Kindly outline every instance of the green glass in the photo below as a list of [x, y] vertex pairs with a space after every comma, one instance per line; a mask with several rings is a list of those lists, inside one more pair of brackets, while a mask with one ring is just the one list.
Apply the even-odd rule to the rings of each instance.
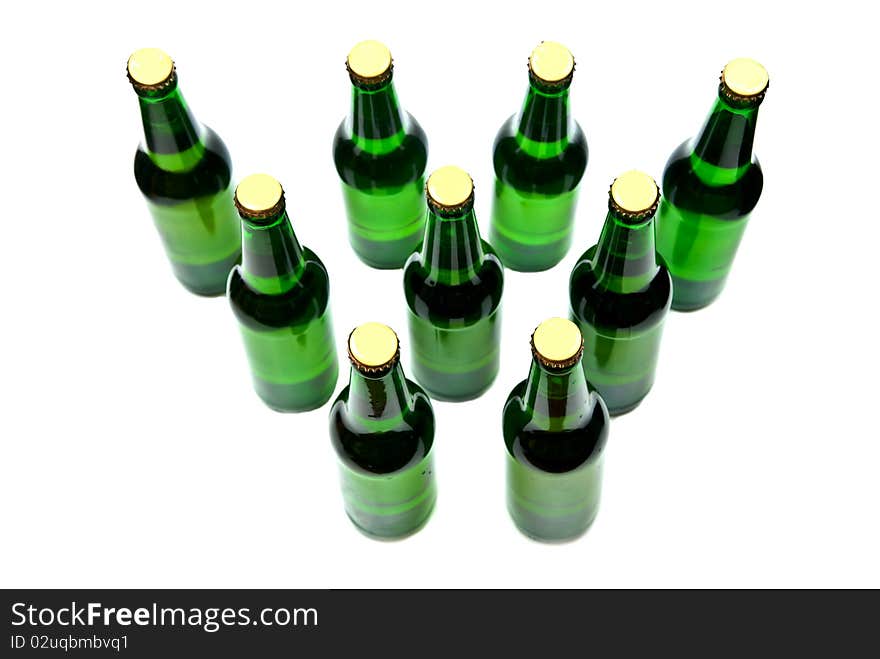
[[518, 529], [532, 538], [545, 541], [562, 541], [576, 538], [588, 529], [598, 512], [601, 488], [603, 452], [608, 436], [609, 416], [601, 397], [589, 389], [580, 361], [565, 369], [550, 369], [534, 358], [528, 378], [517, 385], [508, 396], [503, 412], [503, 434], [507, 449], [507, 503], [509, 512]]
[[436, 492], [432, 450], [435, 428], [433, 411], [429, 398], [419, 386], [406, 378], [398, 360], [389, 369], [376, 373], [363, 373], [352, 366], [349, 385], [342, 390], [330, 409], [330, 436], [339, 459], [343, 498], [346, 512], [356, 527], [368, 536], [388, 539], [404, 537], [416, 531], [426, 523], [434, 507]]
[[424, 177], [428, 150], [427, 137], [418, 122], [400, 107], [392, 80], [390, 76], [386, 81], [374, 87], [352, 79], [352, 101], [350, 113], [341, 123], [334, 137], [333, 148], [334, 163], [341, 181], [348, 221], [350, 243], [358, 257], [370, 267], [389, 269], [401, 268], [408, 257], [420, 242], [424, 229]]
[[758, 104], [738, 106], [719, 91], [719, 95], [699, 135], [693, 140], [682, 143], [669, 158], [663, 176], [663, 197], [657, 217], [657, 249], [672, 275], [674, 285], [672, 308], [683, 311], [694, 310], [707, 306], [721, 294], [751, 213], [758, 201], [763, 187], [763, 175], [757, 159], [752, 152], [758, 109]]
[[580, 328], [585, 344], [583, 363], [588, 382], [601, 394], [611, 415], [623, 414], [635, 408], [648, 393], [653, 385], [658, 358], [664, 320], [671, 304], [672, 286], [670, 275], [656, 258], [653, 214], [635, 221], [618, 215], [613, 209], [608, 212], [598, 243], [587, 250], [575, 266], [570, 277], [570, 317]]
[[588, 158], [587, 142], [583, 132], [570, 113], [568, 84], [558, 89], [548, 88], [532, 75], [521, 113], [511, 117], [500, 129], [495, 139], [493, 150], [493, 161], [496, 178], [489, 242], [495, 247], [505, 266], [514, 270], [530, 272], [546, 270], [560, 262], [567, 253], [571, 245], [578, 186], [586, 169]]
[[479, 396], [489, 388], [497, 375], [500, 360], [501, 300], [503, 289], [503, 266], [490, 245], [481, 239], [471, 199], [467, 205], [454, 211], [446, 211], [428, 206], [428, 217], [424, 239], [419, 251], [412, 254], [404, 269], [404, 292], [407, 300], [413, 372], [419, 383], [436, 399], [451, 401], [469, 400]]
[[282, 209], [278, 215], [264, 219], [242, 218], [243, 264], [234, 268], [229, 276], [228, 298], [239, 323], [257, 394], [273, 410], [288, 412], [302, 412], [322, 406], [333, 395], [338, 375], [338, 365], [329, 304], [329, 281], [326, 269], [316, 254], [300, 245], [293, 231], [286, 211]]
[[138, 96], [145, 138], [136, 151], [134, 162], [135, 180], [146, 200], [176, 277], [190, 291], [200, 295], [213, 296], [222, 294], [231, 268], [241, 260], [241, 239], [239, 223], [232, 200], [232, 176], [231, 160], [225, 144], [213, 130], [197, 122], [181, 94], [175, 73], [164, 89], [151, 91], [134, 86]]

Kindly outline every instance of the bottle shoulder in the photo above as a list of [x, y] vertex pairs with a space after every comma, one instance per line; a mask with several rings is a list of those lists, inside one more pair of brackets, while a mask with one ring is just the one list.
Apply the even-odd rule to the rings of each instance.
[[408, 306], [415, 315], [429, 320], [441, 322], [471, 322], [490, 315], [500, 306], [504, 287], [504, 271], [500, 259], [488, 244], [483, 240], [484, 260], [473, 279], [455, 284], [449, 284], [437, 281], [430, 276], [429, 270], [423, 262], [419, 252], [412, 254], [404, 266], [404, 290]]
[[542, 471], [554, 473], [562, 473], [572, 471], [597, 460], [604, 450], [608, 437], [610, 418], [604, 402], [596, 392], [590, 392], [587, 404], [581, 410], [565, 409], [564, 416], [555, 417], [551, 420], [535, 414], [525, 403], [526, 381], [524, 380], [513, 388], [504, 406], [502, 424], [506, 448], [513, 459]]
[[517, 138], [517, 115], [513, 115], [498, 131], [493, 146], [493, 166], [498, 179], [522, 191], [546, 194], [559, 194], [572, 191], [577, 187], [585, 172], [589, 157], [589, 151], [585, 135], [577, 122], [573, 120], [568, 142], [559, 154], [549, 158], [536, 158], [524, 149]]
[[381, 419], [363, 419], [352, 413], [348, 405], [349, 384], [342, 390], [332, 405], [329, 416], [331, 442], [339, 458], [349, 467], [367, 474], [391, 475], [418, 466], [430, 453], [433, 446], [435, 427], [433, 411], [429, 398], [421, 388], [411, 381], [406, 381], [412, 395], [411, 405], [404, 411], [397, 423], [388, 425]]
[[268, 294], [256, 290], [248, 284], [243, 274], [243, 265], [235, 265], [229, 275], [227, 287], [227, 296], [234, 313], [241, 323], [256, 330], [277, 329], [307, 323], [323, 316], [329, 303], [329, 278], [325, 267], [318, 257], [309, 248], [303, 248], [305, 264], [300, 280], [287, 292], [280, 294]]
[[670, 156], [664, 169], [662, 181], [663, 200], [683, 210], [716, 216], [720, 219], [735, 220], [748, 216], [758, 203], [763, 187], [763, 174], [758, 157], [753, 155], [750, 165], [737, 181], [729, 185], [708, 185], [697, 175], [692, 162], [692, 140], [684, 140]]
[[657, 273], [642, 290], [624, 293], [607, 289], [598, 283], [592, 260], [595, 249], [594, 245], [581, 257], [573, 269], [569, 281], [569, 298], [571, 310], [577, 320], [597, 328], [604, 328], [616, 330], [625, 329], [633, 331], [642, 331], [655, 326], [663, 321], [671, 306], [672, 298], [672, 280], [667, 268], [662, 263], [658, 265]]
[[203, 125], [202, 143], [205, 151], [194, 167], [183, 171], [173, 171], [162, 169], [148, 153], [143, 143], [138, 145], [134, 158], [134, 173], [137, 184], [143, 195], [155, 203], [173, 204], [185, 200], [211, 195], [225, 190], [230, 187], [232, 176], [232, 167], [230, 154], [223, 140], [209, 127]]
[[[509, 138], [515, 138], [518, 132], [518, 123], [519, 115], [515, 112], [503, 122], [497, 131], [493, 146], [493, 149], [497, 147], [500, 142]], [[585, 134], [579, 123], [575, 119], [570, 119], [569, 144], [571, 144], [573, 149], [587, 149], [587, 142]]]
[[371, 150], [363, 148], [364, 141], [355, 139], [350, 130], [347, 120], [343, 120], [336, 131], [333, 142], [333, 159], [339, 177], [345, 184], [361, 189], [401, 186], [417, 181], [423, 177], [427, 165], [428, 143], [426, 134], [415, 118], [405, 112], [405, 134], [400, 144], [390, 150], [377, 149]]

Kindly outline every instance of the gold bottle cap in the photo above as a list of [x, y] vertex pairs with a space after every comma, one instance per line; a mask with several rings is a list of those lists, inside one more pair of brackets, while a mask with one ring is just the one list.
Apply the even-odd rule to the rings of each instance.
[[473, 181], [469, 174], [459, 167], [450, 165], [437, 168], [429, 177], [426, 184], [427, 201], [433, 210], [446, 214], [458, 214], [472, 206], [474, 198], [474, 186]]
[[346, 62], [346, 66], [353, 83], [365, 86], [374, 86], [382, 84], [390, 78], [393, 66], [391, 53], [387, 46], [377, 40], [366, 40], [355, 45], [349, 53]]
[[538, 361], [545, 366], [552, 369], [562, 369], [570, 367], [577, 363], [581, 358], [583, 350], [583, 339], [579, 328], [570, 320], [558, 317], [554, 317], [544, 321], [537, 327], [532, 336], [531, 342], [533, 354]]
[[613, 181], [609, 193], [609, 209], [624, 220], [639, 220], [651, 217], [656, 213], [660, 197], [659, 189], [654, 179], [645, 173], [638, 170], [631, 170], [622, 174]]
[[573, 55], [564, 45], [553, 41], [542, 41], [532, 52], [529, 59], [529, 70], [531, 75], [546, 86], [553, 87], [564, 87], [570, 84], [575, 64]]
[[737, 58], [727, 63], [721, 74], [721, 90], [728, 99], [736, 103], [752, 105], [757, 105], [762, 101], [769, 84], [769, 72], [758, 62], [749, 58]]
[[274, 178], [266, 174], [254, 174], [246, 177], [238, 185], [235, 191], [234, 202], [241, 216], [250, 219], [263, 219], [279, 215], [284, 208], [284, 194], [280, 183]]
[[351, 333], [348, 340], [348, 355], [353, 366], [360, 372], [367, 374], [378, 374], [389, 370], [399, 359], [399, 341], [395, 332], [389, 326], [376, 322], [369, 322], [358, 326]]
[[162, 50], [157, 48], [144, 48], [136, 51], [129, 57], [127, 64], [127, 74], [130, 81], [137, 90], [144, 91], [157, 91], [170, 84], [174, 77], [175, 71], [174, 63], [170, 56]]

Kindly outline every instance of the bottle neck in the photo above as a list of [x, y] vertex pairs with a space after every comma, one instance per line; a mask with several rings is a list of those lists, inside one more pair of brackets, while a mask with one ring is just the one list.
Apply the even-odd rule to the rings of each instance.
[[303, 250], [294, 233], [286, 209], [276, 218], [265, 221], [242, 219], [242, 270], [245, 281], [256, 291], [266, 294], [283, 294], [292, 288], [299, 280], [305, 267]]
[[691, 161], [694, 171], [701, 180], [708, 185], [717, 186], [733, 184], [745, 174], [752, 162], [752, 152], [759, 107], [735, 108], [728, 104], [720, 94], [702, 129], [693, 142]]
[[405, 128], [404, 115], [399, 105], [393, 83], [390, 79], [384, 86], [373, 90], [365, 90], [353, 85], [351, 111], [349, 116], [350, 132], [354, 141], [359, 148], [374, 154], [382, 154], [392, 151], [402, 143], [405, 137]]
[[387, 374], [375, 377], [363, 374], [353, 367], [351, 368], [348, 400], [347, 403], [349, 412], [375, 428], [381, 430], [383, 425], [389, 429], [400, 423], [404, 414], [412, 408], [412, 396], [401, 366], [398, 361]]
[[551, 93], [541, 90], [530, 84], [522, 109], [517, 119], [517, 130], [516, 139], [519, 147], [528, 154], [539, 159], [555, 157], [564, 151], [569, 141], [571, 124], [569, 104], [569, 92], [568, 88]]
[[653, 216], [637, 224], [625, 223], [609, 211], [592, 259], [593, 269], [598, 287], [618, 293], [632, 293], [644, 290], [654, 278], [659, 270], [655, 249], [655, 234]]
[[590, 394], [583, 368], [580, 360], [570, 368], [560, 371], [551, 371], [542, 365], [533, 357], [532, 363], [523, 399], [528, 409], [532, 410], [532, 419], [542, 428], [552, 431], [565, 430], [577, 424], [584, 409], [588, 407]]
[[167, 94], [155, 97], [138, 96], [144, 132], [146, 149], [150, 157], [160, 169], [173, 172], [190, 170], [202, 159], [205, 149], [202, 139], [204, 129], [191, 112], [175, 82]]
[[461, 215], [450, 217], [442, 217], [428, 207], [425, 235], [421, 250], [421, 259], [430, 279], [448, 285], [455, 285], [470, 281], [476, 278], [484, 260], [484, 253], [474, 211], [472, 207]]

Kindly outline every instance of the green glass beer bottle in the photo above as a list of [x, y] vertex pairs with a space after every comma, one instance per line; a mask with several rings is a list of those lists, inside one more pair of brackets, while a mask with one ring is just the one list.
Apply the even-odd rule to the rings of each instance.
[[588, 381], [601, 395], [611, 415], [622, 414], [631, 410], [647, 395], [653, 383], [659, 351], [664, 319], [670, 307], [672, 295], [671, 277], [665, 267], [659, 264], [655, 251], [654, 218], [659, 200], [659, 191], [653, 179], [646, 174], [633, 170], [623, 174], [613, 182], [609, 195], [609, 209], [598, 243], [585, 252], [571, 273], [569, 290], [571, 318], [580, 328], [585, 344], [583, 363]]
[[491, 222], [490, 239], [505, 266], [514, 270], [531, 272], [549, 269], [562, 260], [571, 245], [578, 186], [587, 166], [588, 156], [587, 142], [582, 130], [570, 113], [569, 94], [574, 68], [574, 58], [568, 49], [558, 43], [546, 41], [534, 49], [529, 60], [529, 87], [521, 112], [506, 121], [496, 136], [493, 149], [493, 162], [496, 175], [495, 191]]
[[170, 57], [160, 49], [146, 48], [131, 54], [127, 66], [128, 77], [138, 97], [145, 138], [136, 151], [134, 162], [135, 179], [152, 215], [176, 277], [190, 292], [208, 296], [223, 295], [230, 270], [241, 258], [241, 235], [232, 200], [231, 160], [226, 146], [213, 130], [197, 122], [180, 92], [176, 70]]
[[390, 52], [386, 46], [376, 41], [364, 41], [356, 45], [349, 53], [346, 64], [352, 85], [352, 101], [350, 113], [342, 122], [335, 135], [333, 145], [334, 162], [341, 181], [348, 220], [350, 243], [360, 259], [372, 268], [399, 269], [422, 239], [425, 219], [423, 198], [424, 178], [428, 152], [427, 137], [418, 122], [400, 107], [392, 80], [392, 61]]
[[721, 293], [749, 218], [762, 192], [763, 177], [760, 165], [752, 153], [758, 110], [769, 84], [769, 76], [763, 66], [751, 59], [741, 58], [729, 62], [723, 70], [717, 99], [700, 133], [694, 140], [682, 143], [669, 158], [663, 176], [663, 196], [657, 216], [657, 249], [669, 270], [674, 282], [672, 308], [683, 311], [694, 310], [707, 306]]
[[541, 323], [532, 335], [533, 360], [528, 378], [514, 387], [505, 404], [503, 414], [503, 434], [507, 449], [507, 502], [511, 517], [521, 531], [532, 538], [547, 541], [562, 541], [575, 538], [587, 530], [598, 512], [601, 486], [603, 454], [608, 435], [609, 417], [604, 403], [597, 393], [589, 389], [581, 363], [583, 341], [577, 326], [567, 319], [552, 318]]
[[264, 173], [245, 177], [236, 188], [234, 201], [242, 220], [243, 264], [233, 268], [228, 280], [228, 298], [239, 324], [257, 395], [273, 410], [288, 412], [300, 412], [320, 407], [332, 397], [338, 374], [338, 366], [329, 305], [329, 281], [326, 269], [316, 254], [300, 245], [293, 231], [286, 209], [283, 191], [279, 182]]
[[356, 527], [369, 536], [386, 539], [399, 538], [417, 531], [430, 517], [436, 498], [432, 448], [435, 428], [432, 406], [429, 398], [419, 386], [405, 378], [399, 359], [399, 346], [396, 334], [387, 325], [371, 322], [359, 326], [349, 335], [348, 352], [351, 363], [350, 383], [341, 391], [330, 410], [330, 436], [339, 460], [345, 510]]
[[499, 366], [501, 318], [500, 307], [503, 288], [503, 267], [491, 246], [481, 239], [474, 211], [474, 187], [471, 177], [458, 167], [448, 166], [434, 171], [428, 179], [426, 190], [428, 216], [424, 238], [420, 250], [412, 254], [404, 269], [404, 289], [407, 302], [414, 374], [418, 382], [437, 400], [459, 401], [475, 398], [487, 390], [495, 379]]

